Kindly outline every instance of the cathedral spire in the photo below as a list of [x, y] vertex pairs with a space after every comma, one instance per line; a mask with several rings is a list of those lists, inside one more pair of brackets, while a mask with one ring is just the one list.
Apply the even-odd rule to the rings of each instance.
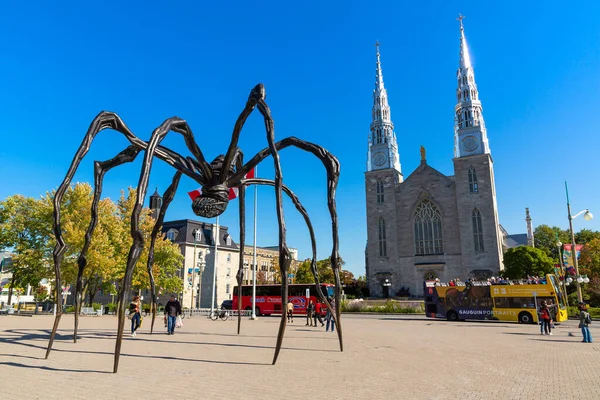
[[376, 45], [376, 89], [374, 90], [380, 90], [378, 91], [384, 90], [383, 74], [381, 69], [380, 56], [379, 47], [379, 43], [377, 40]]
[[478, 154], [489, 154], [490, 152], [485, 125], [482, 112], [482, 107], [479, 96], [464, 30], [463, 22], [464, 16], [459, 15], [458, 19], [460, 23], [460, 54], [459, 67], [457, 73], [457, 104], [455, 107], [455, 145], [454, 147], [455, 157], [460, 157]]
[[460, 14], [457, 19], [460, 23], [460, 40], [461, 38], [460, 47], [460, 67], [464, 69], [472, 68], [466, 40], [464, 32], [464, 27], [462, 21], [465, 17]]
[[380, 169], [392, 168], [401, 173], [396, 137], [393, 124], [391, 120], [391, 113], [388, 101], [388, 96], [384, 84], [380, 58], [379, 42], [376, 42], [376, 76], [375, 87], [373, 94], [372, 122], [370, 127], [367, 169], [369, 171]]

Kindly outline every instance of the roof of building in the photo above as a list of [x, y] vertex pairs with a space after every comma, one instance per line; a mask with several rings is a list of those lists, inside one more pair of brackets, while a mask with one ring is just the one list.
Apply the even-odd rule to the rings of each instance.
[[[200, 246], [214, 246], [215, 242], [214, 243], [213, 233], [215, 228], [215, 224], [207, 223], [205, 222], [186, 219], [182, 220], [171, 221], [163, 223], [162, 230], [165, 234], [172, 230], [174, 231], [175, 235], [173, 242], [179, 244], [194, 244], [194, 232], [198, 230], [201, 232], [200, 239], [195, 243]], [[219, 225], [219, 248], [228, 249], [239, 250], [238, 244], [233, 241], [228, 232], [228, 226]], [[229, 245], [227, 242], [228, 236], [230, 239]]]
[[508, 235], [504, 237], [504, 243], [507, 248], [511, 248], [521, 246], [526, 246], [528, 243], [527, 238], [527, 234], [514, 234], [512, 235]]

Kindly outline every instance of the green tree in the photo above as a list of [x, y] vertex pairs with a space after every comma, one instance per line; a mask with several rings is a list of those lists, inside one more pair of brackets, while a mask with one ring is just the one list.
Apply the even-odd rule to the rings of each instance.
[[548, 257], [544, 251], [540, 249], [527, 246], [521, 246], [509, 249], [504, 254], [504, 264], [505, 268], [501, 275], [510, 279], [521, 279], [530, 276], [543, 276], [548, 273], [552, 273], [554, 264], [552, 260]]
[[15, 254], [12, 258], [11, 278], [8, 302], [12, 302], [13, 289], [23, 289], [29, 285], [37, 287], [41, 279], [49, 276], [51, 267], [49, 260], [53, 251], [48, 242], [51, 226], [51, 214], [46, 212], [40, 205], [40, 201], [17, 194], [9, 197], [0, 202], [0, 249], [10, 249]]
[[535, 248], [543, 250], [546, 254], [548, 256], [555, 260], [559, 260], [557, 241], [557, 233], [558, 235], [558, 239], [563, 243], [570, 243], [570, 235], [568, 230], [563, 230], [555, 226], [551, 227], [547, 225], [538, 225], [534, 231], [534, 238]]
[[[327, 259], [317, 261], [317, 270], [320, 283], [334, 283], [333, 271], [331, 267], [331, 261], [328, 257]], [[295, 283], [314, 283], [314, 279], [311, 268], [311, 260], [307, 259], [300, 264], [296, 273]], [[344, 270], [340, 270], [340, 275], [341, 281], [345, 273]], [[340, 259], [340, 265], [344, 264], [343, 260]], [[346, 273], [351, 274], [350, 271]]]
[[[598, 231], [594, 231], [587, 229], [582, 229], [582, 230], [576, 233], [575, 236], [575, 240], [576, 244], [585, 244], [589, 243], [593, 240], [596, 239], [600, 239], [600, 232]], [[570, 239], [569, 242], [567, 243], [570, 243]]]

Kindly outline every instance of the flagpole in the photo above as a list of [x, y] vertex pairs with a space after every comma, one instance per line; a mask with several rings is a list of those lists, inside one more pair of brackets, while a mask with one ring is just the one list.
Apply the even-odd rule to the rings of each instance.
[[218, 259], [218, 253], [219, 231], [219, 218], [217, 215], [216, 219], [215, 236], [214, 235], [215, 245], [215, 253], [214, 257], [213, 276], [212, 293], [211, 304], [211, 315], [215, 312], [215, 300], [219, 300], [216, 296], [216, 275]]
[[[256, 272], [257, 262], [256, 258], [257, 254], [257, 195], [258, 185], [254, 184], [254, 223], [253, 256], [253, 270], [252, 277], [253, 275], [252, 284], [252, 310], [251, 319], [253, 320], [257, 319], [256, 312]], [[257, 165], [254, 170], [254, 176], [257, 177]]]

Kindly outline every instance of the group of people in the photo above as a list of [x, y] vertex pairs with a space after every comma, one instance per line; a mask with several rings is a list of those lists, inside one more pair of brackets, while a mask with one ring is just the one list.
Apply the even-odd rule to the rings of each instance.
[[463, 282], [459, 278], [453, 279], [446, 283], [441, 282], [438, 277], [435, 280], [435, 286], [464, 286], [468, 287], [473, 286], [481, 286], [504, 285], [516, 285], [539, 284], [546, 284], [547, 282], [546, 277], [528, 276], [527, 279], [511, 280], [501, 277], [491, 277], [486, 280], [478, 281], [470, 278]]
[[[336, 307], [335, 300], [331, 298], [328, 298], [333, 314], [328, 308], [325, 318], [325, 324], [323, 321], [322, 316], [322, 312], [324, 305], [318, 302], [315, 304], [311, 299], [306, 309], [306, 326], [317, 327], [317, 321], [320, 321], [321, 327], [326, 326], [326, 332], [328, 332], [331, 326], [331, 332], [334, 332], [335, 328], [335, 317]], [[293, 323], [293, 314], [294, 306], [291, 300], [288, 300], [287, 307], [287, 321]]]
[[[180, 302], [177, 300], [175, 295], [171, 295], [169, 300], [166, 304], [164, 310], [164, 317], [168, 335], [173, 335], [174, 333], [177, 322], [177, 317], [182, 315], [182, 308]], [[131, 320], [131, 336], [136, 337], [136, 332], [141, 326], [142, 321], [141, 310], [141, 301], [140, 297], [136, 295], [133, 298], [129, 306], [129, 317]]]
[[[552, 328], [554, 328], [554, 321], [559, 307], [550, 300], [548, 302], [542, 301], [538, 310], [538, 314], [540, 323], [540, 331], [542, 335], [552, 335]], [[589, 325], [591, 322], [591, 317], [587, 309], [587, 305], [580, 301], [578, 308], [580, 312], [579, 317], [580, 322], [579, 327], [582, 331], [583, 338], [582, 342], [587, 343], [592, 343], [592, 337], [589, 329]]]
[[542, 335], [552, 335], [552, 329], [554, 326], [554, 321], [556, 320], [556, 316], [558, 307], [557, 305], [552, 303], [552, 300], [547, 301], [542, 301], [538, 310], [538, 314], [540, 323], [540, 331]]

